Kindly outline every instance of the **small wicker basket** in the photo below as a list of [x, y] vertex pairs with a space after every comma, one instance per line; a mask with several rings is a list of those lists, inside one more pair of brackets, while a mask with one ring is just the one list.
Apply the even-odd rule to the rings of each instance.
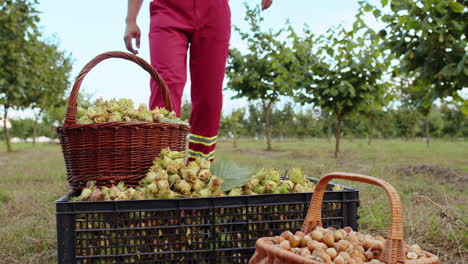
[[[379, 260], [384, 263], [389, 264], [436, 264], [440, 263], [438, 257], [428, 252], [423, 252], [427, 257], [415, 260], [405, 260], [404, 249], [403, 236], [402, 211], [402, 207], [399, 196], [395, 189], [391, 185], [384, 181], [373, 177], [349, 173], [335, 172], [324, 176], [318, 183], [315, 189], [309, 209], [303, 225], [301, 231], [307, 234], [312, 231], [318, 226], [322, 226], [321, 217], [321, 208], [324, 192], [329, 181], [333, 179], [344, 179], [366, 183], [382, 187], [389, 196], [391, 204], [391, 224], [389, 232], [389, 237], [386, 242]], [[256, 243], [256, 250], [249, 262], [251, 264], [264, 264], [268, 263], [277, 264], [324, 264], [304, 257], [270, 244], [268, 238], [260, 238]]]
[[171, 99], [166, 85], [155, 69], [143, 59], [130, 53], [115, 51], [103, 53], [97, 56], [87, 64], [83, 68], [76, 79], [70, 96], [64, 124], [57, 129], [67, 170], [67, 179], [72, 189], [81, 189], [85, 186], [87, 181], [94, 180], [98, 186], [108, 185], [122, 181], [131, 186], [137, 185], [139, 180], [144, 177], [152, 163], [154, 157], [158, 155], [161, 149], [168, 147], [172, 150], [183, 151], [186, 147], [186, 139], [189, 127], [181, 124], [148, 122], [111, 122], [87, 124], [76, 124], [77, 102], [78, 93], [83, 79], [91, 69], [104, 60], [111, 58], [118, 58], [132, 61], [146, 70], [157, 83], [165, 102], [166, 107], [169, 111], [173, 110]]

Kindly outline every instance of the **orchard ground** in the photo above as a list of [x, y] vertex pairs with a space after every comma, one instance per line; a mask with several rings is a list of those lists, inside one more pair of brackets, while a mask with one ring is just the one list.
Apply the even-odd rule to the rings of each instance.
[[[308, 176], [319, 177], [328, 172], [341, 171], [360, 173], [381, 178], [391, 183], [401, 195], [404, 207], [405, 238], [407, 243], [418, 243], [428, 250], [439, 255], [444, 263], [465, 263], [468, 252], [468, 213], [466, 209], [468, 194], [465, 190], [468, 184], [468, 142], [434, 140], [428, 149], [423, 141], [385, 140], [374, 140], [369, 147], [366, 140], [343, 140], [342, 151], [338, 160], [333, 159], [334, 144], [322, 139], [273, 141], [273, 152], [265, 152], [265, 142], [245, 139], [238, 142], [238, 148], [233, 148], [230, 141], [219, 142], [216, 156], [218, 160], [233, 160], [242, 166], [254, 170], [263, 167], [276, 167], [284, 169], [293, 166], [303, 167]], [[5, 146], [0, 144], [0, 263], [56, 263], [56, 243], [54, 201], [68, 191], [63, 162], [59, 146], [44, 144], [33, 148], [28, 144], [13, 144], [15, 151], [11, 153], [4, 153]], [[359, 188], [361, 204], [359, 213], [361, 230], [375, 234], [385, 234], [389, 225], [389, 206], [387, 197], [382, 190], [377, 187], [352, 182], [338, 181], [342, 184]]]

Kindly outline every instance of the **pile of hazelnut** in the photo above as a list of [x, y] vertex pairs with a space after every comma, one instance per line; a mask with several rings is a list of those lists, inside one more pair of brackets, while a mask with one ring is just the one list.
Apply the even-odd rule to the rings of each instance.
[[[289, 231], [285, 231], [279, 236], [269, 238], [269, 243], [291, 252], [312, 260], [325, 263], [344, 264], [377, 263], [382, 263], [378, 259], [382, 252], [386, 240], [381, 236], [377, 236], [365, 235], [359, 232], [355, 232], [349, 226], [342, 229], [318, 227], [308, 234], [299, 231], [294, 234]], [[427, 257], [418, 245], [413, 245], [405, 248], [405, 255], [407, 260], [412, 260]]]

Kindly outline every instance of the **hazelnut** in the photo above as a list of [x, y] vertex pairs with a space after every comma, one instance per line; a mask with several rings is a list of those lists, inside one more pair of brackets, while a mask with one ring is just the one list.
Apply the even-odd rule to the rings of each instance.
[[293, 236], [292, 232], [288, 231], [283, 231], [285, 232], [281, 233], [281, 237], [282, 237], [287, 240], [289, 240], [289, 238]]
[[373, 244], [373, 240], [368, 238], [366, 238], [363, 244], [364, 249], [366, 249], [366, 250], [372, 247]]
[[300, 245], [302, 248], [307, 247], [309, 241], [313, 241], [311, 237], [308, 235], [304, 235], [306, 236], [301, 237]]
[[301, 249], [299, 248], [291, 248], [291, 251], [295, 254], [296, 254], [300, 255]]
[[351, 259], [350, 255], [346, 252], [340, 252], [339, 251], [338, 256], [344, 257], [342, 258], [347, 261], [347, 260]]
[[322, 239], [322, 241], [326, 244], [331, 247], [334, 246], [334, 242], [335, 240], [333, 235], [332, 232], [328, 232]]
[[335, 231], [333, 234], [335, 242], [342, 240], [343, 238], [344, 237], [342, 232], [338, 230], [339, 231]]
[[279, 244], [282, 249], [289, 250], [291, 249], [291, 245], [289, 241], [287, 240], [282, 241], [280, 244]]
[[322, 259], [324, 263], [332, 263], [331, 257], [326, 253], [324, 252], [322, 252], [317, 255], [317, 256]]
[[417, 253], [413, 252], [410, 252], [406, 254], [407, 258], [413, 260], [418, 258], [418, 257]]
[[337, 252], [334, 248], [329, 248], [324, 251], [332, 258], [330, 259], [335, 259], [335, 257], [336, 257], [338, 253]]
[[326, 250], [328, 247], [325, 243], [321, 242], [319, 242], [319, 246], [324, 250]]
[[344, 239], [350, 242], [358, 243], [359, 241], [356, 235], [352, 233], [349, 233]]
[[359, 258], [360, 260], [364, 260], [364, 261], [366, 260], [364, 255], [355, 250], [356, 251], [353, 251], [350, 255], [351, 258]]
[[300, 255], [303, 256], [307, 256], [311, 255], [311, 251], [307, 248], [302, 248], [300, 252]]
[[303, 237], [305, 234], [301, 231], [297, 231], [294, 235], [301, 237]]
[[365, 252], [364, 248], [360, 245], [355, 245], [354, 248], [356, 250], [360, 253], [363, 254]]
[[307, 244], [308, 249], [311, 251], [313, 251], [318, 248], [321, 248], [320, 243], [320, 242], [313, 240], [311, 242], [310, 240]]
[[283, 237], [279, 236], [275, 236], [272, 240], [275, 244], [278, 244], [285, 240]]
[[368, 250], [364, 253], [364, 254], [367, 259], [367, 260], [371, 260], [374, 259], [374, 253], [372, 251]]
[[338, 255], [333, 261], [333, 263], [338, 264], [345, 264], [345, 259], [341, 256]]
[[378, 248], [376, 249], [382, 250], [384, 246], [384, 242], [383, 242], [379, 240], [374, 240], [371, 248]]
[[361, 259], [363, 258], [358, 257], [355, 257], [351, 259], [353, 260], [357, 263], [355, 264], [362, 264], [365, 262]]
[[323, 239], [323, 235], [319, 230], [315, 230], [311, 232], [310, 235], [311, 236], [313, 240], [320, 241], [321, 241], [322, 237]]
[[421, 253], [421, 249], [419, 245], [415, 244], [413, 246], [412, 244], [409, 248], [409, 252], [414, 252], [418, 254]]
[[339, 251], [344, 251], [348, 250], [349, 246], [350, 248], [350, 243], [346, 240], [341, 240], [336, 243], [335, 242], [335, 246], [338, 252]]
[[295, 247], [294, 248], [299, 246], [301, 242], [301, 238], [299, 236], [293, 235], [293, 236], [289, 238], [289, 241], [291, 245], [291, 247]]
[[380, 236], [376, 236], [375, 239], [380, 241], [385, 242], [386, 241], [384, 237], [383, 239], [383, 237], [379, 235]]
[[358, 232], [355, 232], [355, 234], [359, 242], [364, 242], [365, 238], [365, 237], [362, 233]]

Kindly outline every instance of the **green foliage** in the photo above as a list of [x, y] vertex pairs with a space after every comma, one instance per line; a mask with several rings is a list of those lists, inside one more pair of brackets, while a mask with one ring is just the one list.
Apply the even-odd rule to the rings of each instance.
[[230, 116], [223, 117], [221, 121], [220, 128], [224, 133], [233, 137], [233, 139], [234, 147], [238, 147], [236, 145], [236, 140], [240, 135], [242, 128], [243, 123], [245, 116], [245, 111], [244, 107], [239, 109], [234, 109]]
[[249, 101], [260, 100], [263, 110], [267, 142], [267, 149], [271, 150], [270, 116], [271, 108], [274, 102], [278, 101], [280, 96], [290, 94], [291, 85], [290, 80], [284, 77], [284, 59], [287, 54], [287, 44], [278, 40], [283, 31], [283, 28], [275, 32], [271, 30], [263, 32], [260, 25], [263, 20], [259, 8], [251, 8], [245, 3], [246, 11], [246, 15], [245, 19], [250, 26], [250, 32], [243, 32], [238, 28], [236, 28], [243, 40], [247, 42], [249, 49], [249, 53], [243, 54], [235, 48], [230, 50], [227, 64], [228, 88], [236, 92], [235, 98], [245, 98]]
[[227, 160], [218, 160], [213, 163], [211, 169], [212, 173], [218, 177], [224, 180], [223, 184], [221, 188], [222, 191], [227, 191], [233, 188], [238, 187], [244, 185], [252, 174], [252, 173], [249, 169], [243, 168], [234, 162]]
[[27, 98], [28, 88], [32, 80], [31, 76], [29, 75], [32, 71], [31, 56], [33, 51], [30, 47], [30, 44], [35, 41], [39, 35], [35, 23], [39, 20], [38, 13], [35, 9], [35, 1], [16, 0], [18, 1], [4, 1], [0, 2], [0, 37], [0, 65], [2, 65], [0, 72], [0, 104], [5, 105], [7, 109], [11, 107], [15, 108], [27, 106], [26, 96]]
[[[18, 109], [31, 108], [36, 110], [36, 122], [45, 110], [66, 104], [63, 99], [65, 90], [69, 85], [68, 81], [71, 68], [71, 62], [69, 56], [59, 50], [57, 44], [41, 40], [42, 36], [36, 25], [39, 20], [38, 13], [35, 8], [37, 1], [18, 0], [0, 1], [0, 37], [0, 63], [2, 67], [0, 71], [0, 103], [4, 109], [4, 116], [7, 117], [9, 109]], [[8, 132], [5, 128], [4, 133], [7, 144], [7, 150], [11, 151]]]
[[[372, 113], [367, 111], [359, 111], [351, 113], [343, 119], [342, 131], [343, 137], [354, 138], [400, 138], [411, 139], [417, 137], [424, 137], [424, 116], [414, 107], [410, 104], [399, 104], [393, 107], [382, 108]], [[272, 137], [279, 139], [290, 138], [301, 139], [314, 137], [319, 138], [326, 137], [329, 123], [331, 117], [328, 113], [320, 111], [312, 107], [293, 107], [289, 103], [281, 107], [274, 107], [271, 112], [272, 126]], [[434, 137], [443, 138], [468, 137], [468, 115], [464, 114], [462, 110], [463, 104], [452, 102], [433, 106], [429, 118], [429, 129]], [[236, 110], [232, 113], [242, 111], [243, 115], [238, 120], [238, 133], [235, 137], [265, 137], [264, 132], [261, 111], [252, 104], [245, 110]], [[229, 131], [224, 124], [234, 119], [231, 115], [222, 116], [220, 136], [229, 136]], [[335, 124], [331, 124], [331, 129], [335, 130]]]
[[191, 110], [191, 106], [192, 106], [190, 102], [186, 101], [185, 101], [182, 106], [181, 111], [181, 117], [179, 117], [183, 120], [189, 120], [190, 118]]
[[[468, 65], [466, 30], [467, 19], [466, 14], [467, 2], [463, 0], [391, 0], [391, 12], [380, 16], [375, 16], [387, 25], [379, 34], [384, 40], [382, 47], [391, 51], [400, 62], [395, 71], [399, 74], [414, 76], [413, 82], [420, 91], [420, 100], [424, 100], [424, 104], [430, 104], [437, 98], [443, 98], [450, 96], [457, 100], [463, 100], [457, 92], [468, 85]], [[365, 11], [381, 11], [376, 7], [366, 8], [369, 4], [362, 2]], [[386, 1], [381, 1], [384, 6]]]
[[[385, 58], [379, 48], [379, 40], [371, 30], [369, 30], [361, 18], [362, 13], [358, 13], [352, 29], [347, 30], [341, 26], [335, 29], [330, 29], [326, 35], [316, 38], [310, 34], [306, 37], [301, 39], [291, 30], [291, 36], [295, 38], [295, 43], [305, 43], [294, 48], [293, 53], [297, 53], [295, 57], [303, 57], [308, 55], [309, 59], [301, 59], [308, 65], [302, 80], [297, 81], [304, 86], [296, 85], [304, 89], [297, 89], [295, 99], [301, 103], [311, 103], [325, 112], [330, 112], [337, 118], [335, 157], [339, 151], [340, 125], [344, 117], [358, 110], [375, 108], [384, 99], [386, 84], [381, 80], [389, 66], [389, 60]], [[304, 45], [311, 51], [306, 55], [303, 51]], [[312, 52], [315, 48], [317, 52]]]
[[[32, 138], [33, 134], [34, 125], [35, 121], [31, 118], [21, 118], [19, 119], [10, 119], [11, 124], [10, 135], [12, 137], [17, 137], [25, 140], [28, 138]], [[52, 126], [47, 123], [39, 122], [37, 125], [37, 136], [43, 136], [51, 138], [55, 138], [57, 137], [54, 126]]]

